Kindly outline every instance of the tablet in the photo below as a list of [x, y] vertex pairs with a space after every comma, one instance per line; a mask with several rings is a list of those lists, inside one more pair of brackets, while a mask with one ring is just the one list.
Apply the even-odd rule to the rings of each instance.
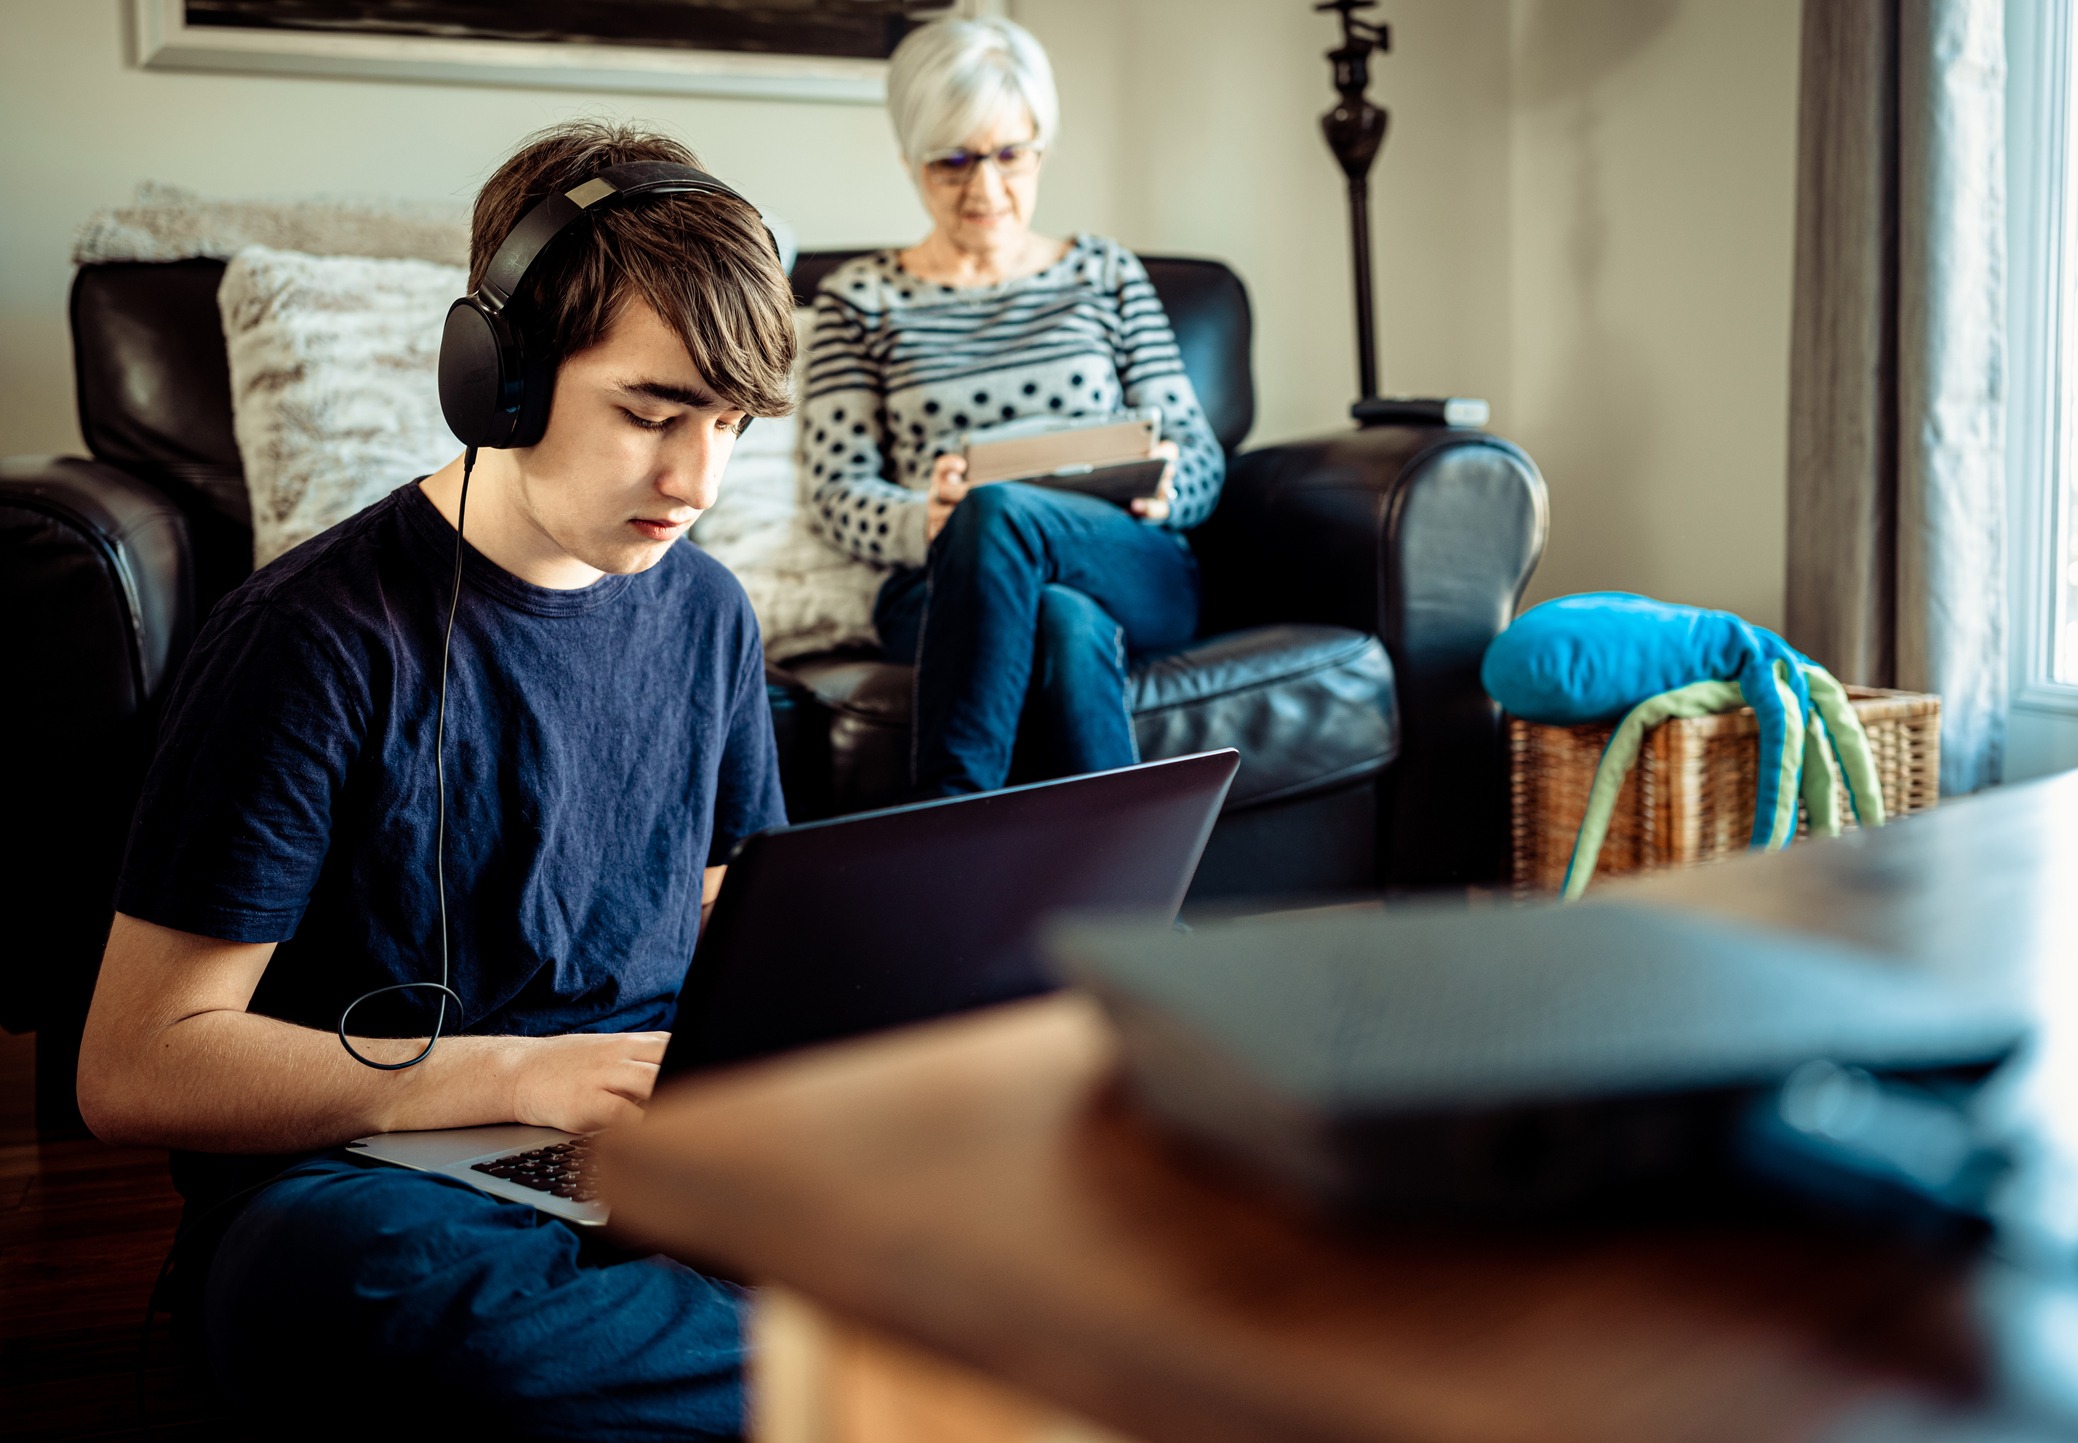
[[1067, 419], [1032, 418], [966, 431], [961, 438], [969, 485], [1015, 480], [1072, 490], [1122, 503], [1156, 494], [1165, 462], [1151, 454], [1160, 437], [1160, 411], [1151, 407], [1099, 416]]

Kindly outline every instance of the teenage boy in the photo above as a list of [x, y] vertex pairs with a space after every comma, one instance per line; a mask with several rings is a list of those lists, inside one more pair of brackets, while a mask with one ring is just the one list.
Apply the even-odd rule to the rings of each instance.
[[[740, 1293], [671, 1262], [615, 1256], [541, 1214], [432, 1175], [359, 1164], [332, 1149], [369, 1132], [517, 1122], [590, 1132], [635, 1116], [650, 1093], [702, 912], [734, 843], [783, 817], [758, 630], [742, 589], [722, 567], [680, 539], [709, 505], [746, 418], [786, 413], [793, 344], [790, 289], [755, 210], [731, 196], [641, 197], [585, 217], [534, 265], [514, 312], [559, 358], [547, 428], [536, 446], [478, 452], [468, 491], [465, 560], [445, 684], [445, 914], [453, 956], [446, 1034], [420, 1065], [384, 1072], [357, 1063], [334, 1034], [349, 1003], [374, 988], [439, 979], [443, 917], [437, 861], [435, 721], [464, 479], [459, 458], [262, 569], [215, 608], [183, 668], [137, 814], [80, 1062], [80, 1106], [96, 1133], [113, 1142], [171, 1146], [188, 1209], [177, 1293], [220, 1382], [297, 1433], [340, 1429], [598, 1439], [737, 1435], [739, 1431]], [[698, 162], [672, 139], [582, 123], [534, 137], [483, 186], [473, 213], [470, 285], [533, 204], [627, 161]], [[402, 1061], [422, 1049], [441, 994], [416, 989], [377, 997], [353, 1013], [354, 1047], [373, 1060]]]

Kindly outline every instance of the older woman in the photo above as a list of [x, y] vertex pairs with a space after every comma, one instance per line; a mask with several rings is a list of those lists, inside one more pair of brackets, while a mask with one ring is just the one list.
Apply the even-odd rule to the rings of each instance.
[[[1064, 241], [1030, 229], [1038, 184], [1059, 111], [1049, 63], [1037, 40], [1012, 21], [930, 22], [903, 40], [890, 65], [889, 109], [903, 154], [933, 225], [915, 247], [861, 257], [832, 272], [819, 290], [802, 423], [816, 523], [826, 538], [861, 559], [896, 568], [879, 595], [874, 620], [888, 655], [917, 663], [911, 777], [920, 796], [955, 794], [1004, 786], [1023, 723], [1023, 755], [1047, 775], [1103, 770], [1138, 760], [1126, 699], [1128, 655], [1184, 644], [1197, 627], [1198, 573], [1182, 534], [1213, 511], [1225, 465], [1184, 369], [1165, 313], [1137, 258], [1114, 241], [1083, 234]], [[1125, 509], [1086, 496], [1019, 483], [967, 486], [958, 435], [969, 427], [1029, 417], [1075, 418], [1146, 406], [1160, 408], [1168, 468], [1159, 495]]]

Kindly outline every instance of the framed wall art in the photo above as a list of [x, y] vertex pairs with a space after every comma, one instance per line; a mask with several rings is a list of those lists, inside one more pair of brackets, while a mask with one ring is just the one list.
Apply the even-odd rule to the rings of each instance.
[[878, 103], [884, 98], [886, 58], [908, 29], [933, 16], [1003, 14], [1006, 0], [131, 0], [139, 64], [147, 68], [367, 77], [382, 79]]

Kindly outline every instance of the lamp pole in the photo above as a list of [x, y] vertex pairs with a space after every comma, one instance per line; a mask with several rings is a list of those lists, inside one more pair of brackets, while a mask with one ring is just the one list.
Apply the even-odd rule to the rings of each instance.
[[1339, 13], [1343, 43], [1328, 52], [1340, 101], [1321, 118], [1324, 136], [1346, 177], [1354, 271], [1360, 398], [1358, 405], [1377, 396], [1369, 220], [1368, 175], [1386, 135], [1389, 114], [1366, 96], [1371, 53], [1390, 53], [1390, 27], [1359, 18], [1358, 12], [1374, 9], [1375, 0], [1322, 0], [1314, 10]]

